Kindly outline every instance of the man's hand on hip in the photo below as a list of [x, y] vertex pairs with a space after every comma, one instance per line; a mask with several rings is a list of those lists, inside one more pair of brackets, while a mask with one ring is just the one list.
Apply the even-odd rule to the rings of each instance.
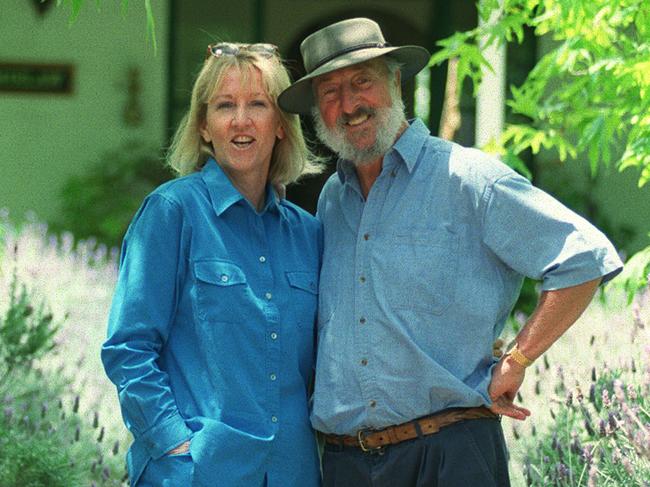
[[506, 355], [497, 364], [493, 369], [492, 378], [488, 391], [493, 404], [489, 409], [496, 414], [507, 416], [515, 419], [522, 420], [526, 419], [531, 414], [529, 410], [514, 404], [514, 400], [525, 376], [525, 368]]

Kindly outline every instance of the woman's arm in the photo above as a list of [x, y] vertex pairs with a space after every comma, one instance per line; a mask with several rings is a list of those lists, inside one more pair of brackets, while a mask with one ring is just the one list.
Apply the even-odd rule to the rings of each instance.
[[117, 387], [124, 420], [136, 439], [141, 440], [153, 458], [158, 458], [187, 440], [192, 434], [180, 414], [171, 391], [167, 372], [159, 367], [159, 355], [167, 340], [176, 310], [180, 280], [184, 273], [184, 261], [181, 250], [183, 223], [181, 207], [160, 195], [154, 194], [145, 200], [127, 232], [122, 249], [120, 273], [111, 308], [108, 326], [108, 338], [102, 348], [102, 360], [108, 376]]

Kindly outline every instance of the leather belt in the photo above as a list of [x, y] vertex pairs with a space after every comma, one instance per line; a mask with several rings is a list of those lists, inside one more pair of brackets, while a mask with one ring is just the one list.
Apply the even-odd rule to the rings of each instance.
[[380, 430], [359, 430], [355, 436], [324, 434], [324, 438], [327, 443], [360, 448], [364, 452], [378, 450], [387, 445], [393, 445], [422, 436], [434, 434], [444, 427], [463, 420], [486, 418], [498, 418], [499, 416], [484, 407], [465, 408], [451, 409], [405, 423]]

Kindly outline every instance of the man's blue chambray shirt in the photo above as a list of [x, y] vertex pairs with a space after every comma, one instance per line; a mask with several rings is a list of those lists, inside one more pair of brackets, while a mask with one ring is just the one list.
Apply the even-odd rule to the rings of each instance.
[[[123, 244], [120, 275], [109, 318], [108, 337], [101, 354], [108, 375], [117, 386], [124, 420], [136, 439], [127, 458], [132, 482], [136, 482], [150, 458], [156, 459], [191, 437], [190, 451], [194, 465], [193, 486], [262, 486], [266, 474], [268, 486], [318, 486], [320, 479], [317, 450], [308, 415], [308, 386], [313, 375], [315, 326], [321, 246], [320, 224], [315, 218], [284, 199], [278, 200], [269, 186], [264, 211], [257, 213], [236, 189], [213, 159], [201, 171], [165, 184], [148, 196], [131, 224]], [[171, 485], [189, 485], [189, 479], [171, 479]]]
[[316, 430], [338, 434], [354, 434], [357, 430], [398, 424], [448, 408], [491, 405], [487, 391], [493, 366], [492, 343], [501, 332], [518, 295], [524, 275], [542, 281], [542, 290], [565, 288], [603, 276], [606, 281], [623, 267], [612, 245], [596, 228], [504, 165], [475, 149], [467, 149], [431, 136], [425, 125], [416, 119], [384, 158], [382, 171], [364, 203], [354, 168], [348, 161], [339, 161], [338, 171], [327, 181], [320, 196], [317, 215], [324, 227], [324, 251], [320, 284], [316, 380], [311, 421]]

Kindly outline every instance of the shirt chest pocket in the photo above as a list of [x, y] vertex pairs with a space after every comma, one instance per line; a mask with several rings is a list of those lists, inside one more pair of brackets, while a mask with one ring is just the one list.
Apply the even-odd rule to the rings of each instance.
[[318, 273], [306, 271], [287, 271], [286, 274], [290, 292], [289, 301], [292, 317], [299, 325], [304, 326], [311, 327], [315, 324], [317, 309], [318, 285]]
[[193, 270], [196, 281], [196, 310], [198, 317], [207, 322], [239, 322], [246, 318], [245, 314], [248, 307], [244, 305], [253, 298], [251, 291], [247, 283], [246, 276], [242, 269], [234, 263], [218, 260], [202, 260], [193, 263]]
[[455, 276], [457, 270], [458, 248], [458, 236], [445, 227], [426, 231], [415, 230], [407, 234], [403, 233], [387, 236], [380, 248], [377, 248], [374, 257], [375, 267], [387, 300], [393, 309], [401, 309], [440, 315], [454, 302], [456, 293]]

